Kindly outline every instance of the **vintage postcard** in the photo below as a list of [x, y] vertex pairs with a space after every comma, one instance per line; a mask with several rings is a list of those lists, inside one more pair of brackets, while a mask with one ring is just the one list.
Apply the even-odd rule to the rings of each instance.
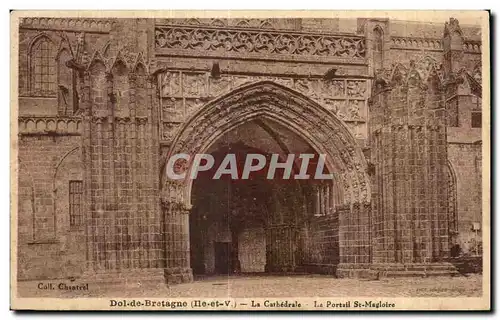
[[489, 11], [102, 11], [13, 11], [11, 15], [11, 147], [11, 308], [17, 310], [353, 310], [490, 310], [490, 48]]

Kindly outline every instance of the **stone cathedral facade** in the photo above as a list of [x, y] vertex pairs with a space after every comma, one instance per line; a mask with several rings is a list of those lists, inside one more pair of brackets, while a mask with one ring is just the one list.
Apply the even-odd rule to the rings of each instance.
[[[456, 270], [448, 259], [459, 251], [463, 254], [481, 254], [481, 34], [478, 26], [467, 26], [452, 18], [442, 24], [379, 19], [148, 19], [23, 18], [19, 26], [18, 211], [18, 276], [19, 280], [74, 277], [102, 281], [147, 281], [188, 282], [198, 274], [253, 272], [321, 272], [347, 278], [376, 273], [383, 276], [455, 274]], [[318, 184], [307, 180], [284, 183], [256, 178], [245, 184], [201, 177], [193, 182], [168, 180], [165, 174], [165, 160], [175, 153], [212, 153], [217, 160], [229, 152], [242, 153], [284, 154], [309, 152], [327, 155], [327, 168], [335, 178]]]

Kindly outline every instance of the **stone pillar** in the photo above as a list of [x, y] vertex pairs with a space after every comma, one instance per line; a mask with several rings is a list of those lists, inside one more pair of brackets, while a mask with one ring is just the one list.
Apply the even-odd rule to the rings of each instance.
[[146, 138], [149, 144], [149, 154], [148, 158], [149, 166], [149, 170], [148, 181], [146, 185], [147, 194], [146, 199], [149, 206], [150, 244], [150, 250], [151, 268], [164, 268], [164, 258], [163, 213], [161, 209], [159, 182], [160, 178], [159, 159], [160, 148], [159, 141], [159, 123], [158, 116], [160, 93], [160, 89], [157, 85], [156, 77], [150, 77], [139, 74], [138, 78], [143, 80], [142, 85], [137, 85], [136, 94], [137, 98], [142, 97], [144, 101], [139, 100], [136, 106], [136, 114], [140, 113], [145, 111], [148, 119], [148, 125], [146, 128]]
[[[87, 221], [88, 269], [83, 276], [90, 281], [111, 281], [137, 284], [145, 282], [164, 283], [165, 272], [164, 247], [164, 221], [160, 207], [158, 161], [159, 145], [158, 141], [157, 106], [153, 86], [147, 80], [147, 75], [144, 68], [125, 68], [118, 78], [105, 73], [106, 67], [98, 60], [91, 65], [85, 81], [82, 101], [87, 111], [83, 123], [85, 129], [83, 142], [86, 186], [85, 203], [89, 213]], [[117, 90], [129, 95], [116, 100]]]
[[470, 127], [470, 118], [469, 114], [470, 110], [474, 108], [471, 98], [472, 93], [470, 86], [460, 85], [466, 81], [461, 74], [462, 69], [464, 65], [464, 39], [463, 34], [457, 19], [450, 18], [450, 22], [446, 22], [442, 41], [443, 45], [443, 53], [444, 57], [443, 61], [445, 82], [445, 92], [448, 126], [451, 127]]
[[337, 277], [365, 277], [370, 265], [371, 260], [370, 253], [370, 227], [369, 223], [370, 207], [370, 203], [352, 203], [354, 204], [338, 206], [335, 210], [338, 214], [339, 218], [339, 258], [340, 262], [337, 269]]
[[84, 192], [83, 197], [82, 209], [85, 214], [85, 230], [87, 246], [86, 258], [87, 264], [87, 270], [94, 270], [94, 253], [95, 249], [92, 244], [94, 235], [92, 227], [92, 220], [93, 216], [92, 211], [91, 196], [92, 180], [92, 147], [91, 143], [92, 139], [91, 121], [92, 111], [91, 113], [90, 90], [90, 76], [88, 71], [80, 74], [80, 85], [81, 91], [80, 100], [80, 106], [82, 110], [82, 123], [83, 127], [82, 142], [83, 183], [83, 188]]
[[190, 209], [183, 203], [176, 201], [168, 201], [164, 203], [165, 229], [165, 279], [168, 284], [173, 284], [185, 282], [190, 282], [193, 280], [192, 271], [190, 264], [189, 217]]
[[430, 72], [428, 79], [423, 79], [411, 63], [408, 71], [395, 69], [390, 83], [380, 78], [375, 83], [375, 92], [371, 101], [371, 112], [372, 116], [371, 131], [372, 158], [375, 172], [373, 202], [373, 260], [372, 269], [380, 272], [382, 276], [415, 275], [438, 275], [456, 273], [455, 269], [448, 263], [443, 262], [448, 253], [447, 186], [445, 173], [447, 156], [446, 125], [442, 88], [435, 70]]
[[452, 74], [457, 74], [463, 66], [463, 62], [464, 52], [463, 48], [464, 42], [464, 38], [463, 33], [460, 27], [458, 20], [454, 18], [450, 18], [449, 22], [446, 21], [443, 36], [444, 69], [445, 73], [447, 77]]

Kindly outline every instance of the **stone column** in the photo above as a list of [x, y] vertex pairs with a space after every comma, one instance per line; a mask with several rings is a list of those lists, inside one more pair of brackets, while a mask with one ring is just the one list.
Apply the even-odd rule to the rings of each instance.
[[339, 235], [339, 264], [337, 270], [337, 277], [365, 277], [370, 266], [371, 259], [370, 254], [370, 230], [369, 219], [371, 207], [369, 203], [359, 203], [355, 203], [338, 206], [334, 209], [338, 213]]
[[412, 63], [408, 71], [394, 70], [392, 80], [388, 82], [380, 78], [376, 82], [376, 92], [371, 101], [372, 120], [371, 129], [372, 160], [375, 168], [374, 186], [373, 239], [373, 261], [372, 268], [383, 276], [412, 275], [437, 275], [456, 273], [455, 269], [448, 263], [443, 262], [448, 252], [448, 231], [446, 190], [447, 186], [445, 174], [447, 154], [446, 143], [446, 126], [442, 88], [435, 72], [430, 72], [428, 79], [422, 79]]
[[[120, 100], [121, 105], [115, 106], [114, 83], [117, 79], [110, 74], [105, 74], [105, 67], [99, 61], [85, 76], [82, 102], [86, 109], [84, 121], [84, 138], [83, 142], [85, 170], [85, 206], [90, 214], [87, 219], [88, 269], [83, 276], [90, 281], [112, 281], [137, 284], [146, 282], [163, 283], [164, 277], [164, 219], [159, 205], [158, 158], [157, 107], [153, 94], [154, 88], [144, 81], [147, 75], [144, 71], [138, 76], [130, 72], [126, 78], [129, 95], [128, 99]], [[123, 111], [115, 114], [115, 107]], [[138, 115], [139, 108], [143, 112]]]
[[167, 284], [172, 284], [186, 282], [190, 282], [193, 280], [192, 271], [190, 264], [189, 217], [190, 209], [184, 204], [178, 201], [164, 201], [165, 231], [165, 276]]
[[93, 237], [94, 233], [92, 227], [92, 210], [91, 189], [93, 188], [91, 180], [92, 178], [92, 147], [91, 142], [92, 137], [91, 120], [92, 114], [90, 96], [90, 78], [89, 71], [80, 74], [80, 85], [81, 91], [80, 100], [80, 106], [82, 110], [82, 123], [83, 127], [82, 142], [82, 146], [83, 180], [83, 186], [84, 194], [82, 208], [85, 216], [87, 251], [86, 257], [87, 263], [87, 270], [94, 270], [95, 260], [94, 256], [95, 252]]

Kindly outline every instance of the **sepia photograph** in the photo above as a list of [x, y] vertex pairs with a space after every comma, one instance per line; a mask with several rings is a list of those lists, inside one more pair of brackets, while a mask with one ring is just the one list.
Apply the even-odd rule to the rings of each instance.
[[240, 310], [251, 311], [292, 310], [490, 310], [490, 36], [488, 11], [313, 11], [11, 11], [11, 309], [18, 310]]

